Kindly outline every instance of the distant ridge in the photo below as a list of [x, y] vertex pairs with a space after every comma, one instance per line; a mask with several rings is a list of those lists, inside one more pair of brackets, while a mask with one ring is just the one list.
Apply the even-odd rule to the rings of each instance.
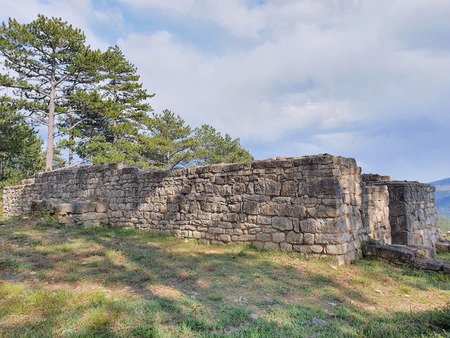
[[439, 215], [450, 218], [450, 178], [446, 178], [441, 180], [428, 183], [436, 188], [436, 204], [437, 210]]

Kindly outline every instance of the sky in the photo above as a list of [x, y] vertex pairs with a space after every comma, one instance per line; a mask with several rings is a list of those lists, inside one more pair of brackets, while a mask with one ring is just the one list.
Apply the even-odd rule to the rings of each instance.
[[117, 44], [131, 63], [135, 65], [147, 92], [157, 94], [150, 101], [155, 113], [169, 108], [193, 127], [210, 124], [222, 133], [241, 139], [241, 144], [257, 159], [311, 155], [327, 153], [356, 159], [363, 172], [390, 175], [395, 179], [429, 182], [450, 176], [450, 0], [32, 0], [0, 0], [0, 20], [5, 21], [12, 17], [24, 24], [36, 19], [38, 14], [60, 18], [85, 32], [90, 47], [104, 49]]

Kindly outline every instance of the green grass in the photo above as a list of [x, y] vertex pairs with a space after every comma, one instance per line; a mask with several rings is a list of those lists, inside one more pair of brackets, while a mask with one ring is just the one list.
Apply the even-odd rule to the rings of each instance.
[[442, 234], [446, 234], [449, 230], [450, 232], [450, 219], [442, 216], [439, 216], [438, 221], [438, 226], [441, 231]]
[[64, 227], [46, 216], [42, 219], [11, 220], [0, 222], [0, 337], [313, 337], [447, 337], [450, 333], [450, 276], [394, 266], [379, 261], [361, 260], [354, 264], [336, 268], [332, 261], [307, 259], [286, 253], [260, 252], [251, 246], [212, 246], [147, 232], [113, 229]]

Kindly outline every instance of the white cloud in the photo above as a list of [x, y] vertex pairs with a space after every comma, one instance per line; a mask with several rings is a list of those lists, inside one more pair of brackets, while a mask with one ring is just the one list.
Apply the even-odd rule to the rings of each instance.
[[[207, 123], [242, 140], [259, 158], [319, 152], [327, 152], [353, 157], [384, 174], [408, 172], [404, 178], [429, 180], [442, 178], [434, 175], [450, 175], [450, 161], [447, 132], [450, 127], [450, 76], [450, 23], [450, 2], [446, 0], [279, 0], [270, 0], [262, 5], [251, 5], [245, 0], [118, 0], [94, 6], [90, 0], [49, 1], [45, 3], [29, 0], [22, 0], [20, 5], [13, 2], [4, 5], [1, 14], [15, 17], [20, 21], [31, 21], [39, 12], [51, 16], [59, 16], [85, 31], [92, 45], [103, 48], [108, 44], [98, 27], [114, 27], [118, 43], [132, 63], [136, 65], [149, 92], [158, 94], [152, 101], [155, 110], [172, 109], [194, 125]], [[440, 153], [440, 169], [430, 169], [428, 163]], [[159, 24], [151, 29], [142, 26], [146, 22]], [[141, 19], [135, 23], [130, 13]]]

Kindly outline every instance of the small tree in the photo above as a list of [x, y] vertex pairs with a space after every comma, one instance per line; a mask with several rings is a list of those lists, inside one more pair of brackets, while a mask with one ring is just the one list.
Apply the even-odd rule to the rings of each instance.
[[197, 145], [197, 141], [192, 136], [192, 130], [190, 126], [186, 125], [184, 120], [180, 116], [175, 114], [169, 110], [165, 110], [160, 114], [153, 113], [152, 118], [147, 119], [145, 123], [146, 127], [144, 134], [140, 136], [141, 148], [140, 152], [145, 162], [156, 168], [169, 169], [186, 165], [193, 159], [193, 151]]
[[[85, 45], [85, 37], [83, 33], [60, 19], [46, 17], [40, 14], [37, 19], [28, 24], [20, 24], [14, 19], [9, 19], [8, 23], [3, 22], [0, 28], [0, 54], [4, 59], [3, 63], [6, 73], [0, 75], [0, 86], [6, 93], [0, 99], [4, 102], [14, 100], [17, 107], [22, 113], [31, 117], [38, 123], [46, 126], [48, 131], [47, 135], [46, 170], [52, 170], [53, 165], [55, 128], [57, 115], [67, 113], [67, 91], [77, 83], [84, 82], [80, 79], [84, 76], [85, 62], [90, 52], [89, 48]], [[13, 92], [8, 92], [9, 88]]]
[[226, 134], [223, 136], [211, 126], [207, 125], [202, 125], [202, 127], [195, 130], [195, 138], [198, 144], [194, 156], [198, 164], [228, 163], [249, 162], [253, 160], [252, 156], [248, 151], [241, 147], [239, 138], [233, 140], [230, 135]]
[[27, 125], [21, 117], [16, 114], [14, 106], [2, 104], [0, 104], [0, 187], [9, 184], [14, 184], [25, 178], [30, 177], [37, 171], [44, 169], [44, 155], [41, 149], [42, 145], [42, 141], [36, 134], [34, 130]]

